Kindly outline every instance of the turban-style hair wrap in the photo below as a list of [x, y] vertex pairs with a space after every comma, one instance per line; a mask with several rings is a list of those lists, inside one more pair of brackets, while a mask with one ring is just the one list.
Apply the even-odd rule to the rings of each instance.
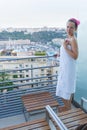
[[74, 22], [76, 27], [77, 28], [80, 23], [80, 21], [74, 18], [72, 18], [67, 21], [69, 21]]
[[78, 26], [80, 23], [80, 21], [74, 18], [69, 19], [71, 20], [77, 24]]

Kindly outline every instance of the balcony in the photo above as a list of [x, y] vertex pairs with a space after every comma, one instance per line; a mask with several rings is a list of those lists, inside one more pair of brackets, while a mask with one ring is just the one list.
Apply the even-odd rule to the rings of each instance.
[[[50, 57], [18, 57], [12, 56], [14, 57], [6, 57], [0, 58], [0, 128], [13, 125], [18, 124], [25, 122], [25, 119], [23, 111], [23, 103], [22, 105], [21, 97], [26, 94], [29, 94], [38, 92], [42, 92], [47, 91], [51, 93], [55, 100], [56, 99], [61, 107], [63, 104], [61, 98], [55, 96], [56, 86], [58, 73], [59, 61], [54, 59], [55, 60], [50, 60]], [[30, 120], [32, 120], [38, 117], [43, 115], [43, 111], [39, 116], [37, 113], [38, 112], [33, 112]], [[73, 98], [73, 102], [72, 107], [80, 107], [80, 104], [79, 104], [74, 101], [74, 96]], [[82, 103], [86, 102], [87, 102], [86, 100], [82, 98], [82, 102], [81, 101], [82, 107], [84, 104]], [[84, 110], [86, 111], [85, 108]]]

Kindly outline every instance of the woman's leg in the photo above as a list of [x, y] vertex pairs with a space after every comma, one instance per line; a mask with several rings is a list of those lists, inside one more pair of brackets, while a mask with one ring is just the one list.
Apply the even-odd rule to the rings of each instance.
[[71, 109], [71, 106], [72, 96], [71, 94], [70, 100], [66, 100], [62, 98], [62, 100], [64, 104], [64, 106], [59, 107], [59, 112], [61, 112], [66, 111]]
[[71, 108], [71, 99], [69, 100], [62, 99], [64, 103], [65, 108], [68, 110], [72, 109]]

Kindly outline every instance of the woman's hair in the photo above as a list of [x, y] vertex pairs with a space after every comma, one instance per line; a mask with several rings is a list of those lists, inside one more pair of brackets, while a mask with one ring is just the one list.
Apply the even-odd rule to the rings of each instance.
[[77, 28], [80, 23], [80, 21], [74, 18], [71, 18], [67, 21], [69, 22], [73, 22], [75, 25], [76, 30]]

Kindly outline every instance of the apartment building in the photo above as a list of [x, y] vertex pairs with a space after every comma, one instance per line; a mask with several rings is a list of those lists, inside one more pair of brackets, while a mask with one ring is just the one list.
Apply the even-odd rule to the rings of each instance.
[[[15, 83], [15, 84], [19, 84], [31, 82], [29, 83], [33, 82], [34, 84], [34, 82], [38, 84], [35, 84], [35, 86], [44, 85], [43, 81], [46, 80], [51, 80], [55, 79], [55, 77], [51, 77], [52, 74], [57, 74], [58, 72], [58, 67], [49, 67], [55, 65], [54, 64], [54, 61], [49, 61], [49, 59], [47, 58], [42, 58], [38, 57], [40, 58], [35, 57], [15, 56], [3, 56], [3, 59], [6, 58], [10, 59], [9, 58], [13, 59], [18, 58], [21, 60], [14, 60], [2, 61], [0, 64], [0, 71], [2, 71], [8, 74], [9, 76], [9, 78], [10, 80], [15, 79], [15, 80], [18, 79], [22, 79], [20, 80], [22, 81], [16, 82]], [[7, 70], [11, 70], [11, 72], [5, 71]], [[45, 85], [50, 83], [46, 82]], [[22, 80], [23, 79], [26, 78], [26, 80]], [[30, 85], [27, 86], [32, 87], [32, 85], [28, 86]], [[47, 65], [48, 67], [46, 67]]]

